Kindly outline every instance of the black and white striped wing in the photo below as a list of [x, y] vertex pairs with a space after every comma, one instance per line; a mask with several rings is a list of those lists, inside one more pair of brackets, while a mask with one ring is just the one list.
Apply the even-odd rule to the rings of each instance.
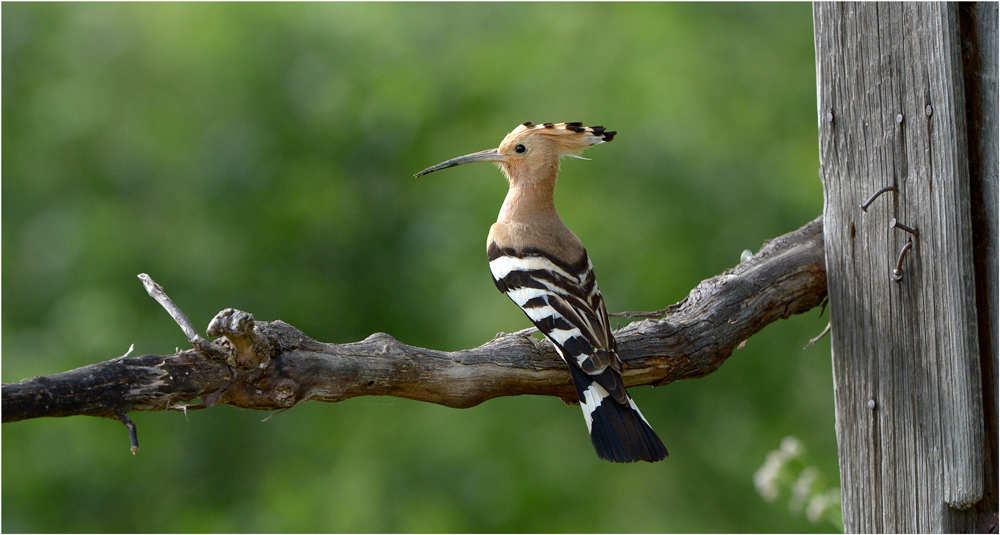
[[615, 342], [611, 334], [603, 299], [595, 281], [592, 265], [587, 257], [576, 266], [555, 260], [540, 252], [525, 252], [516, 257], [512, 250], [502, 251], [494, 245], [489, 249], [490, 269], [497, 287], [517, 304], [546, 337], [550, 339], [559, 351], [560, 355], [568, 364], [576, 366], [589, 375], [595, 375], [605, 388], [621, 403], [625, 403], [625, 391], [620, 379], [613, 373], [604, 378], [604, 372], [608, 369], [620, 373], [621, 363], [615, 352]]
[[621, 362], [616, 352], [616, 343], [612, 335], [603, 299], [596, 283], [592, 265], [585, 253], [583, 259], [575, 265], [559, 261], [537, 251], [522, 252], [518, 255], [512, 250], [502, 250], [492, 242], [488, 249], [491, 271], [498, 289], [510, 297], [553, 344], [569, 367], [593, 444], [600, 458], [620, 462], [661, 460], [668, 453], [627, 393], [621, 375]]

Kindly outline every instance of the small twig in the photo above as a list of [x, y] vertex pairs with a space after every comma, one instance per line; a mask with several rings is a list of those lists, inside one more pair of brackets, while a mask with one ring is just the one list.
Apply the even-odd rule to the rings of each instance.
[[209, 408], [203, 404], [174, 404], [169, 406], [167, 410], [173, 410], [183, 412], [185, 418], [189, 420], [188, 415], [188, 410], [197, 410]]
[[502, 337], [507, 335], [516, 336], [522, 336], [527, 337], [534, 333], [539, 331], [537, 327], [530, 327], [511, 333], [499, 332], [494, 336], [494, 340]]
[[214, 343], [206, 340], [198, 334], [187, 317], [165, 293], [162, 287], [144, 272], [136, 276], [141, 280], [149, 295], [155, 299], [171, 316], [180, 327], [193, 347], [203, 354], [217, 358], [224, 358], [227, 353], [221, 347]]
[[539, 329], [536, 327], [529, 327], [510, 334], [517, 336], [523, 336], [527, 337], [536, 332], [539, 332]]
[[134, 344], [131, 344], [127, 352], [119, 357], [115, 357], [112, 361], [113, 362], [117, 362], [123, 360], [129, 356], [132, 352], [134, 348]]
[[181, 405], [179, 404], [177, 405], [172, 405], [168, 406], [168, 410], [175, 410], [182, 411], [187, 421], [190, 421], [188, 417], [187, 410], [189, 405], [185, 404]]
[[261, 421], [263, 423], [268, 421], [273, 417], [286, 411], [292, 408], [293, 407], [287, 407], [272, 413], [272, 414], [269, 415]]
[[827, 326], [823, 330], [820, 334], [810, 340], [807, 344], [803, 349], [806, 349], [817, 342], [830, 332], [831, 328], [831, 323], [828, 322]]
[[187, 317], [165, 293], [162, 287], [154, 281], [146, 273], [142, 273], [137, 276], [142, 282], [149, 295], [155, 299], [171, 316], [180, 327], [185, 334], [192, 345], [197, 345], [198, 341], [204, 340], [196, 331]]
[[660, 310], [648, 312], [641, 312], [629, 311], [612, 313], [608, 313], [608, 317], [636, 317], [641, 318], [656, 319], [664, 317], [669, 312], [680, 307], [680, 303], [677, 303]]
[[135, 455], [139, 447], [137, 436], [137, 430], [135, 424], [128, 417], [124, 411], [120, 411], [116, 416], [116, 419], [128, 428], [132, 454]]

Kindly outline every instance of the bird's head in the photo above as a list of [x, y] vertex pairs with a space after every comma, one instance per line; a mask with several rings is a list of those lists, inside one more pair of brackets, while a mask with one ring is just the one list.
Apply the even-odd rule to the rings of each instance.
[[554, 180], [558, 171], [560, 158], [565, 156], [576, 157], [587, 148], [613, 139], [617, 132], [607, 130], [602, 126], [585, 127], [580, 123], [552, 123], [536, 124], [527, 122], [518, 126], [505, 137], [498, 148], [486, 150], [451, 159], [426, 169], [413, 176], [418, 177], [435, 171], [468, 163], [479, 162], [494, 162], [501, 168], [512, 185], [548, 180]]

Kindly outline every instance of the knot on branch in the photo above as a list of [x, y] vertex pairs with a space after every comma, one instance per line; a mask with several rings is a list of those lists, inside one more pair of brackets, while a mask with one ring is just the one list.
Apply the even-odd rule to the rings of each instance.
[[224, 359], [230, 366], [241, 369], [266, 368], [269, 363], [274, 352], [274, 347], [270, 340], [256, 329], [256, 323], [252, 314], [231, 308], [227, 308], [217, 314], [210, 322], [207, 331], [207, 335], [215, 337], [223, 337], [232, 351], [225, 355]]
[[232, 308], [228, 308], [218, 313], [208, 325], [207, 335], [222, 337], [217, 343], [229, 351], [224, 360], [234, 371], [234, 380], [216, 401], [245, 407], [260, 408], [289, 408], [309, 397], [309, 376], [301, 377], [294, 374], [297, 351], [323, 351], [325, 345], [310, 338], [294, 327], [279, 320], [268, 322], [256, 322], [252, 314]]
[[[243, 370], [254, 369], [265, 370], [271, 363], [281, 353], [300, 349], [321, 351], [325, 345], [310, 338], [294, 327], [280, 320], [269, 322], [256, 322], [252, 314], [232, 308], [227, 308], [218, 313], [209, 324], [207, 331], [208, 336], [223, 337], [221, 345], [232, 351], [222, 358], [232, 367]], [[390, 336], [384, 335], [394, 341]]]
[[364, 339], [363, 343], [369, 344], [374, 350], [377, 355], [384, 356], [399, 352], [399, 347], [402, 344], [392, 336], [383, 332], [376, 332]]

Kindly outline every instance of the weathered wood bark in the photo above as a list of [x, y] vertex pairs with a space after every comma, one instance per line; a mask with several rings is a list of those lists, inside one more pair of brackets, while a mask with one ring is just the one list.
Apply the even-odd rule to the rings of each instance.
[[973, 235], [981, 371], [983, 383], [985, 435], [988, 444], [984, 453], [985, 497], [977, 506], [979, 532], [997, 533], [1000, 522], [998, 518], [998, 438], [1000, 434], [998, 427], [998, 368], [1000, 364], [1000, 342], [997, 338], [1000, 333], [1000, 308], [998, 304], [1000, 269], [998, 259], [998, 207], [1000, 180], [997, 173], [1000, 168], [1000, 132], [997, 120], [1000, 104], [998, 97], [998, 52], [1000, 45], [998, 37], [998, 3], [993, 2], [960, 3], [959, 24], [962, 41], [968, 133]]
[[[127, 411], [200, 408], [226, 403], [250, 409], [275, 410], [311, 400], [333, 402], [364, 395], [389, 395], [459, 407], [469, 407], [495, 397], [526, 394], [552, 395], [576, 402], [568, 371], [548, 341], [540, 341], [524, 332], [504, 335], [474, 349], [449, 353], [404, 345], [386, 334], [375, 334], [360, 342], [342, 345], [318, 343], [284, 322], [254, 322], [251, 315], [230, 309], [219, 313], [210, 325], [208, 335], [224, 337], [221, 346], [164, 356], [146, 355], [128, 359], [121, 358], [46, 377], [38, 377], [2, 386], [2, 422], [47, 416], [93, 415], [120, 419]], [[636, 322], [616, 331], [628, 386], [665, 384], [675, 380], [703, 376], [717, 369], [740, 343], [770, 323], [817, 307], [826, 295], [821, 217], [800, 229], [768, 242], [755, 257], [720, 275], [702, 282], [680, 303], [669, 308], [663, 319]], [[183, 405], [201, 397], [202, 404]]]
[[[990, 466], [984, 431], [984, 413], [971, 206], [968, 133], [967, 123], [958, 6], [953, 4], [816, 3], [814, 9], [821, 172], [825, 195], [824, 217], [831, 316], [837, 430], [845, 527], [848, 532], [968, 532], [976, 530], [977, 509], [983, 510], [985, 481], [996, 487], [996, 466]], [[873, 200], [866, 210], [861, 207], [874, 193], [888, 187], [896, 188]]]

